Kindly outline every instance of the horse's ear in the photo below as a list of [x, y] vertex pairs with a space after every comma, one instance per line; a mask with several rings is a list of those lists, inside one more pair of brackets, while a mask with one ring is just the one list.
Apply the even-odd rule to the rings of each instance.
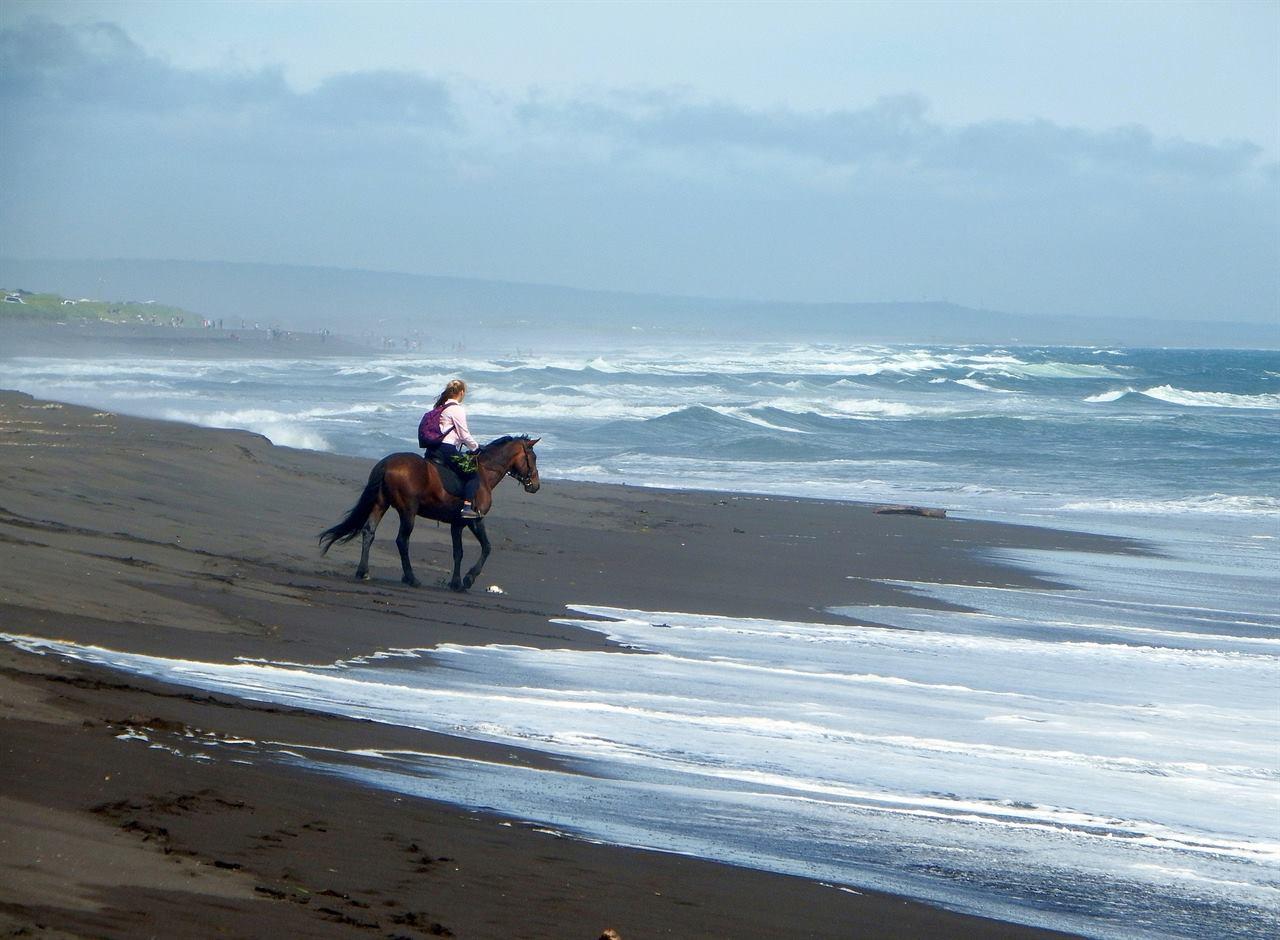
[[538, 438], [530, 440], [529, 445], [531, 447], [535, 446], [540, 440], [540, 438]]

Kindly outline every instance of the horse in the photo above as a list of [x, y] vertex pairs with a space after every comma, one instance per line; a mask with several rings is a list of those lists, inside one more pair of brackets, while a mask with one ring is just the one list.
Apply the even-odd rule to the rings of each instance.
[[[536, 493], [540, 486], [534, 447], [539, 441], [525, 436], [503, 436], [480, 448], [476, 456], [477, 489], [472, 503], [482, 518], [461, 520], [462, 497], [449, 494], [434, 463], [415, 453], [393, 453], [375, 464], [359, 500], [343, 520], [319, 535], [322, 556], [336, 542], [344, 543], [362, 534], [361, 557], [355, 574], [356, 580], [369, 580], [368, 559], [376, 528], [388, 508], [394, 508], [400, 517], [396, 543], [403, 569], [403, 583], [413, 587], [420, 586], [409, 560], [408, 541], [417, 516], [450, 523], [454, 566], [449, 588], [465, 592], [475, 583], [491, 551], [482, 516], [492, 507], [492, 491], [508, 474], [521, 483], [526, 492]], [[463, 578], [459, 576], [463, 557], [462, 530], [469, 529], [480, 545], [482, 556]]]

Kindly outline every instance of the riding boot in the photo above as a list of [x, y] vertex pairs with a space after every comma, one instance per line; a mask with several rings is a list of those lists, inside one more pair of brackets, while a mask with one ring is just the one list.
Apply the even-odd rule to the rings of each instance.
[[465, 482], [463, 495], [464, 501], [464, 506], [461, 512], [461, 517], [465, 519], [477, 519], [482, 517], [482, 514], [474, 508], [474, 502], [476, 494], [478, 490], [479, 482], [478, 476], [473, 476]]

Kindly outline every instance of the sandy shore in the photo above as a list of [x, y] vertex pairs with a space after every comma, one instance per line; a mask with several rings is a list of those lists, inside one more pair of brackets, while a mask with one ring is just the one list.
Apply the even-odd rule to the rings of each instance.
[[[828, 621], [827, 605], [902, 601], [879, 577], [1030, 586], [1037, 576], [986, 562], [975, 549], [999, 546], [1130, 552], [1138, 547], [1113, 539], [967, 521], [874, 515], [868, 506], [576, 484], [547, 479], [536, 496], [509, 484], [498, 489], [488, 527], [496, 548], [479, 587], [498, 582], [507, 593], [454, 595], [440, 586], [450, 563], [448, 531], [422, 520], [411, 548], [423, 589], [402, 587], [388, 523], [374, 552], [372, 582], [356, 584], [354, 545], [318, 557], [314, 537], [353, 504], [372, 461], [274, 447], [258, 435], [137, 419], [0, 392], [0, 632], [62, 639], [175, 658], [228, 661], [239, 655], [318, 664], [391, 647], [421, 647], [443, 642], [607, 648], [602, 635], [551, 623], [571, 603]], [[121, 937], [316, 936], [593, 938], [612, 927], [623, 937], [792, 937], [1047, 936], [1044, 932], [952, 913], [912, 901], [681, 857], [583, 843], [453, 806], [397, 796], [267, 761], [243, 762], [244, 751], [213, 744], [232, 737], [344, 748], [404, 748], [537, 765], [549, 759], [536, 753], [199, 693], [0, 646], [0, 926], [16, 935]], [[134, 729], [169, 751], [126, 739]]]

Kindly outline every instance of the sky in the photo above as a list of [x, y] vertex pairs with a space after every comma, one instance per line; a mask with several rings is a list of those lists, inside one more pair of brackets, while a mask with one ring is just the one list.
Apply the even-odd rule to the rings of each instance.
[[170, 258], [320, 265], [500, 279], [650, 293], [819, 301], [943, 300], [1018, 313], [1266, 321], [1280, 319], [1280, 4], [1268, 2], [1164, 3], [150, 3], [5, 0], [0, 22], [0, 255], [34, 258]]

